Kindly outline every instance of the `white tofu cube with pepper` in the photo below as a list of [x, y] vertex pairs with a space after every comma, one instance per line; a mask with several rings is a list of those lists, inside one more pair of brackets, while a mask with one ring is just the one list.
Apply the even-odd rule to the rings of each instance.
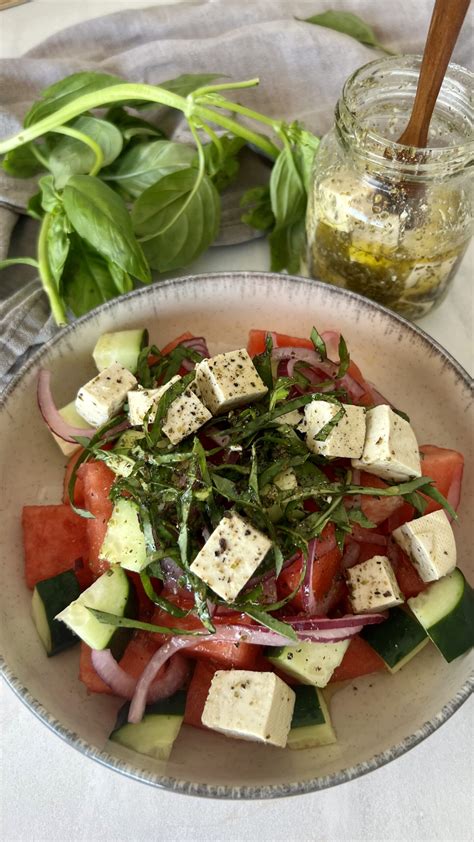
[[163, 432], [173, 445], [177, 445], [185, 438], [194, 433], [208, 421], [213, 417], [204, 404], [200, 400], [189, 386], [182, 394], [171, 403], [163, 423], [162, 428]]
[[260, 377], [246, 349], [241, 349], [217, 355], [210, 359], [205, 359], [196, 365], [196, 382], [198, 391], [203, 401], [213, 415], [224, 413], [233, 408], [238, 407], [257, 400], [265, 395], [268, 391]]
[[396, 413], [387, 405], [378, 405], [366, 412], [366, 433], [362, 457], [353, 459], [352, 464], [354, 468], [358, 468], [392, 482], [402, 482], [421, 475], [421, 466], [418, 446], [415, 434], [410, 424]]
[[393, 570], [389, 560], [386, 556], [377, 555], [347, 570], [346, 577], [349, 590], [349, 596], [354, 613], [372, 613], [386, 610], [404, 602], [404, 598], [400, 590]]
[[285, 747], [290, 729], [296, 697], [294, 691], [272, 672], [256, 672], [245, 670], [218, 670], [214, 675], [207, 697], [202, 715], [202, 724], [229, 737], [260, 742], [283, 748]]
[[75, 407], [80, 416], [86, 420], [91, 426], [98, 427], [104, 424], [120, 411], [127, 397], [127, 393], [137, 385], [137, 381], [133, 374], [122, 366], [114, 362], [79, 389], [75, 403]]
[[151, 424], [156, 414], [156, 410], [160, 399], [171, 385], [180, 379], [178, 374], [170, 379], [166, 384], [154, 389], [144, 389], [140, 386], [135, 390], [128, 392], [127, 398], [129, 419], [132, 426], [142, 426], [147, 415]]
[[358, 458], [362, 455], [365, 438], [366, 425], [365, 420], [366, 410], [362, 407], [350, 405], [342, 405], [345, 413], [341, 418], [331, 429], [328, 436], [320, 442], [317, 437], [320, 432], [337, 414], [342, 406], [323, 400], [315, 400], [305, 406], [305, 420], [306, 444], [313, 453], [328, 457]]
[[235, 513], [226, 513], [221, 520], [193, 561], [190, 567], [191, 571], [204, 581], [213, 591], [225, 601], [232, 602], [238, 595], [272, 547], [272, 543], [269, 538]]
[[445, 512], [440, 510], [418, 518], [403, 525], [392, 532], [393, 537], [397, 543], [409, 557], [424, 582], [436, 581], [452, 572], [456, 565], [457, 556], [455, 539], [452, 527]]

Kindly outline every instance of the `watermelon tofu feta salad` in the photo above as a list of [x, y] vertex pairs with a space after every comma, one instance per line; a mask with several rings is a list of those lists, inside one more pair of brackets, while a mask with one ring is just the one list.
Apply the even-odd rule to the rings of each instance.
[[431, 444], [419, 446], [409, 418], [386, 399], [363, 376], [338, 332], [313, 329], [309, 340], [252, 329], [246, 347], [210, 356], [205, 339], [186, 333], [161, 350], [149, 344], [146, 330], [127, 330], [100, 336], [92, 355], [99, 373], [80, 388], [74, 401], [58, 410], [52, 400], [49, 371], [39, 373], [38, 400], [43, 417], [63, 453], [68, 457], [62, 505], [26, 506], [23, 511], [26, 582], [33, 589], [32, 616], [47, 654], [51, 656], [80, 641], [80, 677], [90, 692], [111, 694], [125, 700], [109, 738], [130, 749], [162, 759], [168, 758], [182, 722], [233, 737], [298, 750], [336, 741], [323, 691], [326, 686], [384, 669], [394, 674], [431, 641], [448, 662], [464, 654], [473, 644], [473, 591], [456, 565], [456, 544], [452, 526], [460, 499], [463, 455]]

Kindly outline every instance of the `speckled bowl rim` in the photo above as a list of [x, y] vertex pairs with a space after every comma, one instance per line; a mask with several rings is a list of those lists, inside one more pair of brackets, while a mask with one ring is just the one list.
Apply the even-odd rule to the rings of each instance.
[[[250, 786], [222, 786], [197, 783], [152, 773], [124, 761], [119, 760], [81, 739], [79, 735], [65, 727], [51, 715], [17, 678], [0, 655], [0, 672], [17, 697], [52, 731], [68, 744], [87, 757], [134, 780], [173, 792], [195, 796], [235, 800], [253, 800], [286, 797], [318, 791], [350, 781], [381, 767], [404, 754], [427, 738], [452, 716], [474, 691], [474, 676], [470, 676], [453, 698], [430, 720], [401, 742], [366, 761], [332, 774], [300, 782], [278, 785]], [[151, 295], [157, 288], [179, 286], [214, 279], [255, 279], [269, 284], [277, 278], [281, 283], [282, 275], [276, 273], [256, 271], [235, 271], [206, 273], [175, 278], [136, 290], [102, 305], [61, 330], [39, 348], [18, 372], [0, 396], [0, 412], [6, 406], [10, 396], [19, 384], [25, 374], [35, 367], [42, 357], [67, 335], [99, 313], [122, 305], [123, 301]], [[324, 294], [350, 299], [360, 308], [384, 314], [388, 321], [419, 337], [426, 346], [438, 354], [468, 388], [473, 389], [473, 381], [467, 372], [440, 344], [419, 327], [392, 311], [356, 293], [314, 280], [288, 274], [288, 283], [295, 282], [320, 289]]]

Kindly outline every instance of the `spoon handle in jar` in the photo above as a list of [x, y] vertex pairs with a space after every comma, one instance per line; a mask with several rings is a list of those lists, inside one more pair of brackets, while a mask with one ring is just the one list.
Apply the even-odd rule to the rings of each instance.
[[436, 0], [434, 7], [426, 42], [416, 94], [410, 119], [406, 128], [400, 137], [398, 143], [406, 146], [425, 147], [427, 143], [429, 126], [435, 105], [444, 76], [465, 17], [470, 4], [470, 0]]

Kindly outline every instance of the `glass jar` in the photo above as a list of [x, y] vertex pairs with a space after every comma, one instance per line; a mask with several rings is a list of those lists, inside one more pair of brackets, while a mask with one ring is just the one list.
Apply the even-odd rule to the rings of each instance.
[[309, 275], [363, 294], [411, 318], [420, 318], [444, 299], [472, 235], [472, 165], [474, 161], [474, 147], [472, 95], [474, 74], [459, 66], [450, 64], [432, 117], [427, 148], [420, 149], [401, 146], [396, 141], [408, 123], [418, 80], [421, 58], [412, 56], [386, 58], [369, 63], [354, 73], [345, 84], [335, 112], [335, 126], [322, 140], [315, 159], [312, 184], [308, 201], [306, 270]]

